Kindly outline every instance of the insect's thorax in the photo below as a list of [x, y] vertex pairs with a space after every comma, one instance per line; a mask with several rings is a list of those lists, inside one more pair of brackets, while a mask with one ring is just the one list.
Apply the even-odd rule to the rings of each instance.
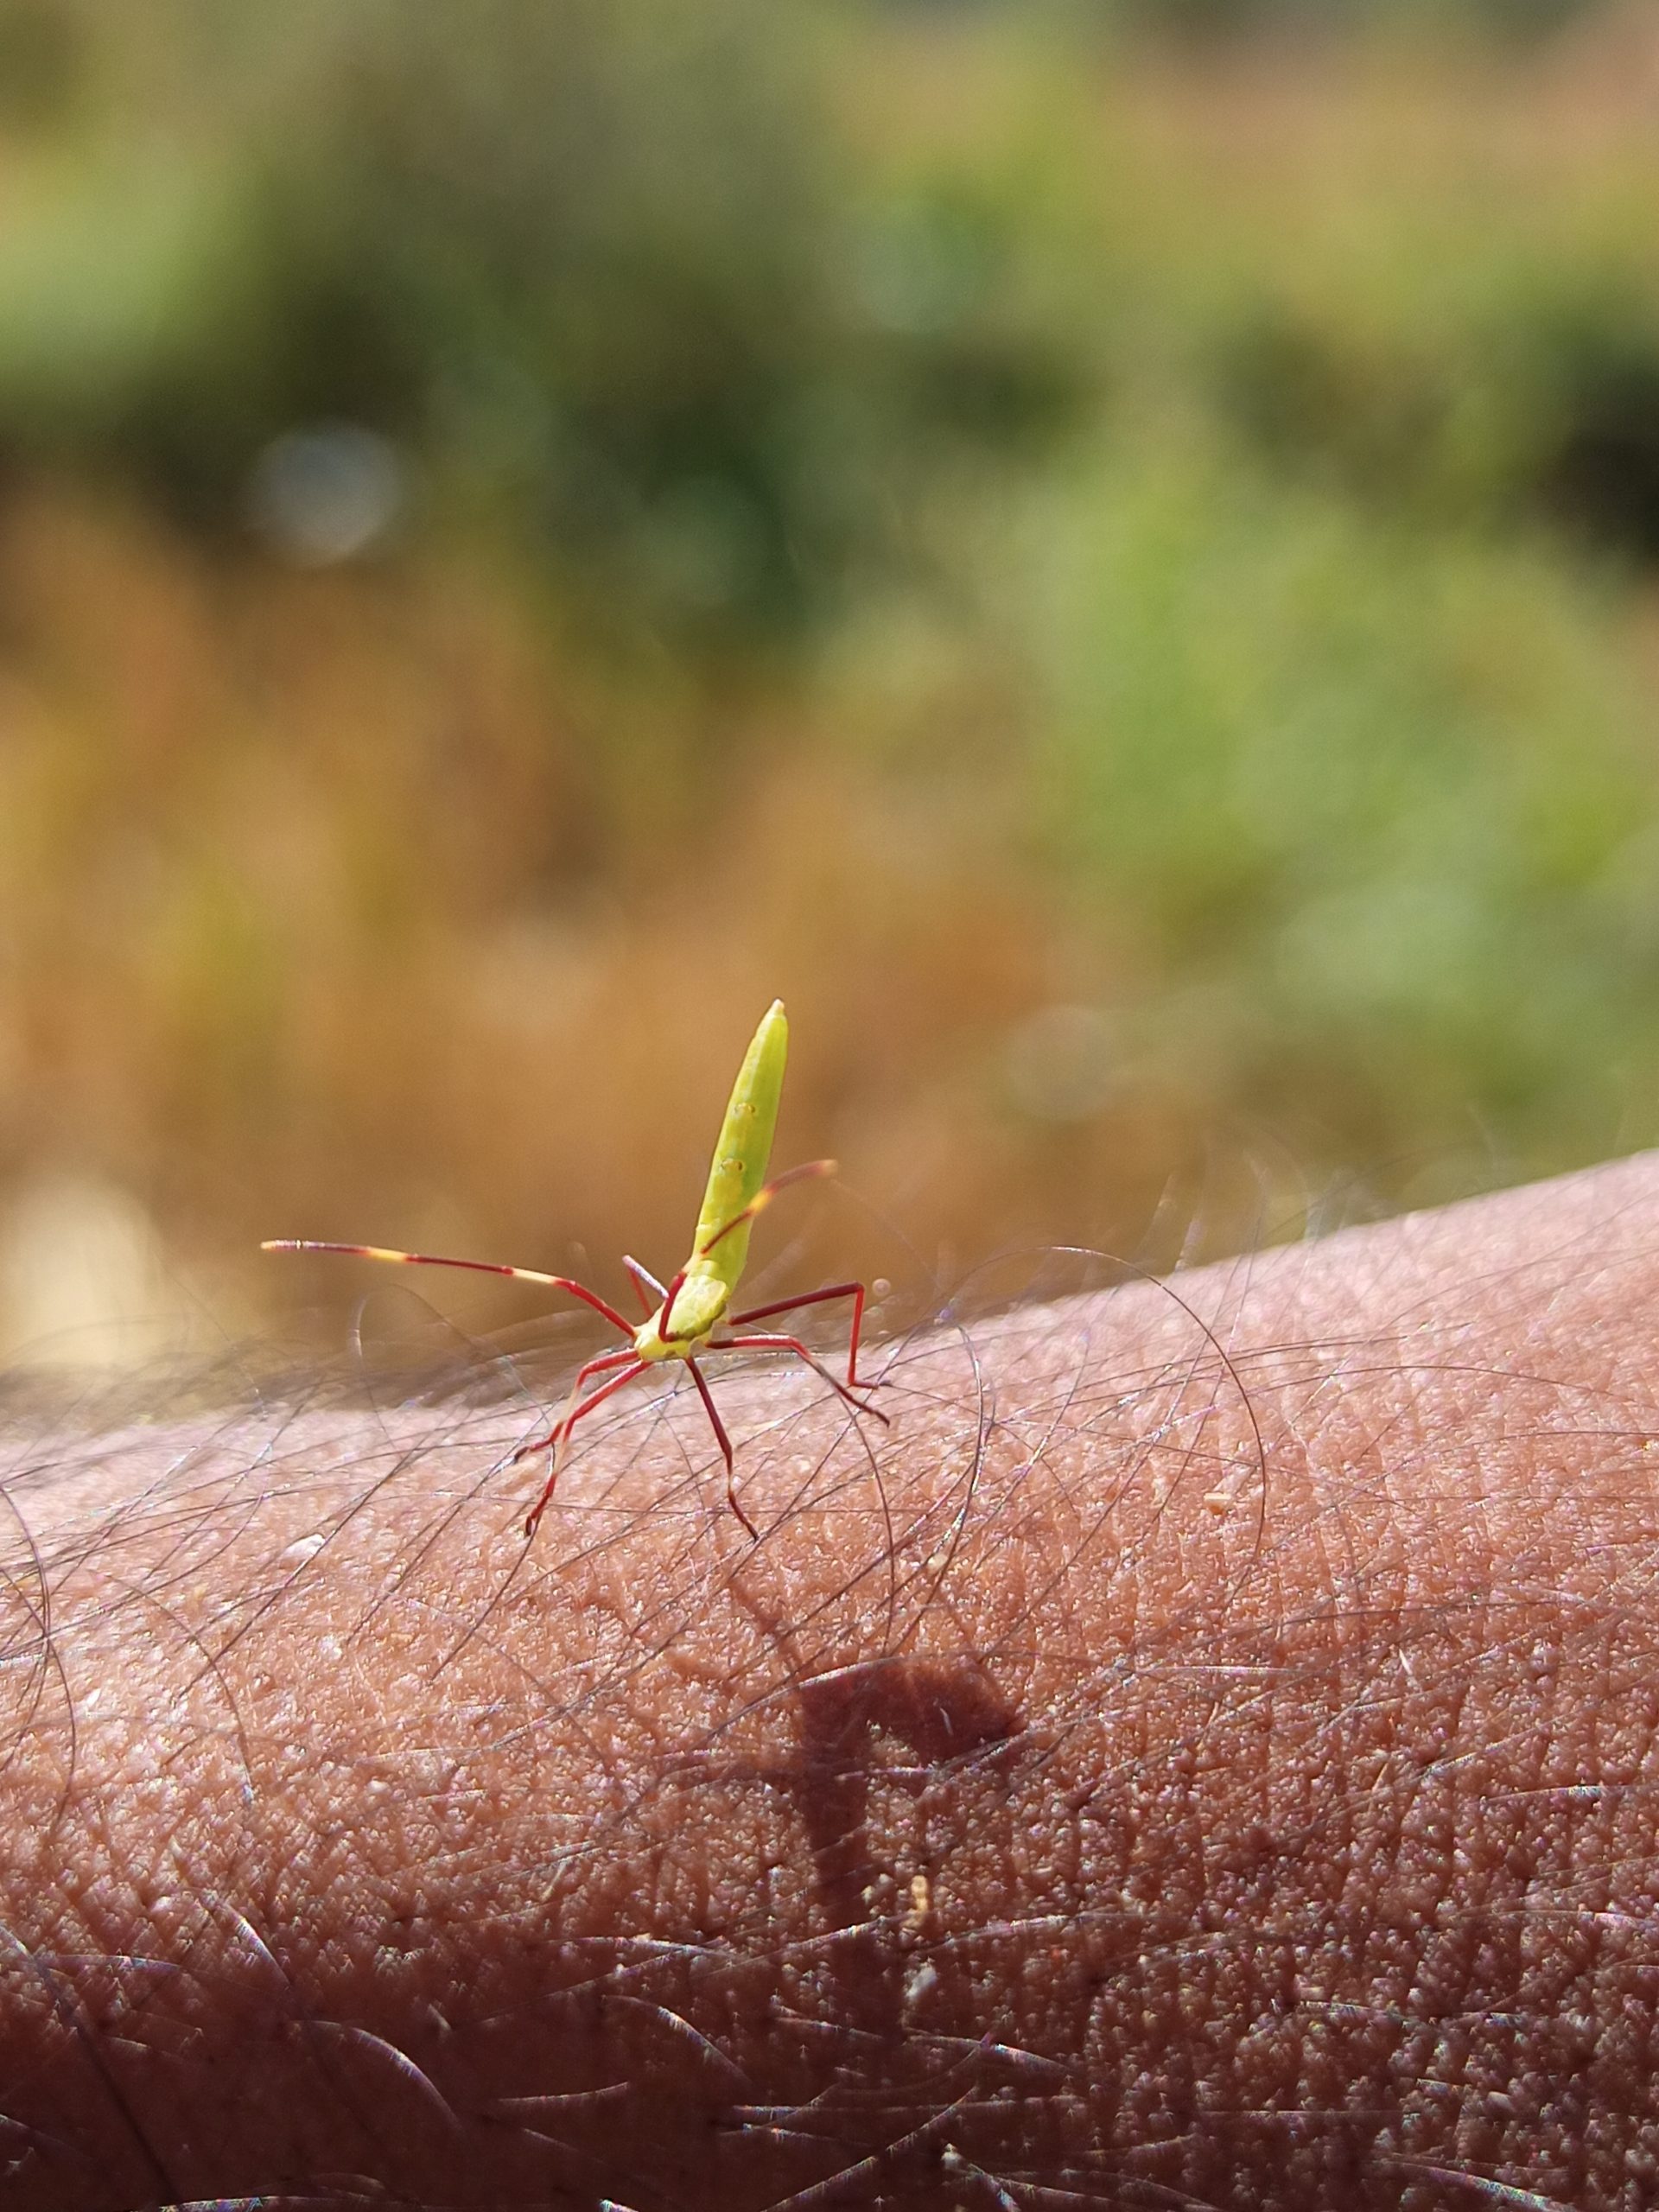
[[663, 1309], [659, 1306], [635, 1333], [633, 1345], [636, 1357], [650, 1362], [696, 1355], [725, 1317], [732, 1292], [720, 1274], [702, 1270], [695, 1261], [673, 1300], [670, 1338], [662, 1336]]

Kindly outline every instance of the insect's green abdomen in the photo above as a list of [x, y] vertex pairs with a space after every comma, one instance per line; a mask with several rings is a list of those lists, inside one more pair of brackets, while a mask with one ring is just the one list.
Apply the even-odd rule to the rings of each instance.
[[[700, 1255], [723, 1227], [753, 1201], [765, 1182], [778, 1117], [787, 1052], [787, 1023], [782, 1001], [776, 1000], [761, 1020], [736, 1079], [721, 1131], [698, 1222], [694, 1253]], [[714, 1274], [734, 1289], [747, 1262], [750, 1229], [747, 1222], [721, 1240], [706, 1257], [693, 1260], [696, 1272]]]

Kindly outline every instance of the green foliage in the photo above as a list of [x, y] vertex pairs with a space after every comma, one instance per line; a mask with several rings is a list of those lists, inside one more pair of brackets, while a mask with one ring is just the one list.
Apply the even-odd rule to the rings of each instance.
[[67, 9], [52, 4], [52, 0], [6, 0], [0, 6], [0, 127], [25, 131], [57, 127], [72, 110], [83, 86], [86, 54], [80, 28]]
[[1586, 12], [1595, 0], [1098, 0], [1108, 17], [1168, 35], [1237, 38], [1266, 31], [1337, 38], [1377, 26], [1425, 29], [1439, 35], [1463, 29], [1509, 42], [1548, 34]]
[[1031, 619], [1050, 704], [1040, 755], [1046, 840], [1099, 916], [1143, 949], [1126, 1014], [1144, 1066], [1192, 1080], [1195, 1022], [1208, 1109], [1298, 1131], [1303, 1160], [1389, 1158], [1498, 1130], [1515, 1162], [1536, 1166], [1610, 1142], [1616, 1129], [1659, 1135], [1659, 904], [1653, 766], [1640, 742], [1641, 690], [1610, 639], [1610, 605], [1545, 543], [1504, 546], [1408, 519], [1370, 520], [1330, 491], [1281, 483], [1247, 461], [1172, 444], [1090, 469], [1042, 519]]
[[199, 524], [235, 518], [260, 454], [296, 427], [346, 423], [391, 439], [418, 471], [429, 512], [508, 530], [586, 588], [589, 614], [750, 633], [793, 626], [833, 599], [845, 575], [891, 550], [888, 509], [939, 438], [989, 449], [1016, 442], [1066, 409], [1071, 369], [997, 314], [1014, 250], [1007, 208], [929, 205], [867, 214], [841, 173], [814, 44], [758, 0], [718, 0], [691, 11], [650, 0], [619, 10], [598, 0], [480, 0], [460, 36], [450, 10], [349, 0], [286, 22], [282, 36], [226, 0], [175, 5], [175, 29], [198, 66], [163, 91], [175, 131], [109, 130], [0, 247], [0, 434], [28, 451], [124, 469]]
[[1268, 290], [1211, 334], [1201, 369], [1220, 416], [1243, 432], [1276, 469], [1340, 484], [1367, 504], [1432, 509], [1446, 516], [1493, 521], [1529, 515], [1565, 522], [1591, 538], [1644, 560], [1659, 556], [1659, 295], [1644, 247], [1620, 255], [1625, 267], [1594, 268], [1599, 239], [1585, 238], [1522, 267], [1505, 269], [1497, 255], [1469, 274], [1470, 289], [1437, 327], [1408, 315], [1379, 323], [1375, 296], [1363, 301], [1351, 284], [1336, 296], [1294, 302]]
[[[801, 1010], [803, 1148], [837, 1149], [872, 1195], [969, 1251], [1017, 1230], [1127, 1236], [1212, 1139], [1291, 1161], [1273, 1192], [1357, 1167], [1385, 1198], [1476, 1144], [1500, 1173], [1548, 1168], [1659, 1135], [1659, 766], [1650, 741], [1652, 563], [1659, 554], [1659, 162], [1616, 24], [1524, 47], [1469, 36], [1473, 10], [1346, 6], [1349, 44], [1287, 35], [1288, 5], [1204, 11], [1261, 42], [1102, 35], [1128, 8], [778, 10], [760, 1], [322, 1], [257, 10], [241, 0], [0, 0], [0, 56], [20, 56], [0, 140], [0, 448], [19, 521], [0, 544], [21, 738], [0, 753], [1, 898], [22, 954], [0, 998], [0, 1036], [37, 1055], [14, 1089], [96, 1162], [170, 1145], [167, 1205], [209, 1215], [234, 1181], [305, 1225], [322, 1175], [344, 1228], [403, 1237], [429, 1198], [446, 1243], [525, 1222], [607, 1248], [683, 1217], [685, 1162], [664, 1156], [657, 1072], [710, 1051], [709, 1083], [774, 988]], [[310, 539], [289, 526], [319, 488], [345, 505]]]

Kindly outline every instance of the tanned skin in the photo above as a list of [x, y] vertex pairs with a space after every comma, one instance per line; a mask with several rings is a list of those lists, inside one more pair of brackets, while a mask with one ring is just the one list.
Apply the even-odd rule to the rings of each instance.
[[533, 1548], [523, 1552], [524, 1476], [505, 1464], [537, 1408], [377, 1412], [312, 1400], [86, 1433], [16, 1414], [3, 1440], [9, 1520], [0, 1619], [0, 2204], [8, 2212], [121, 2212], [189, 2202], [748, 2212], [836, 2206], [1269, 2212], [1644, 2207], [1659, 2200], [1659, 1161], [1651, 1159], [1211, 1270], [908, 1340], [870, 1359], [892, 1431], [865, 1432], [810, 1374], [734, 1377], [727, 1407], [758, 1543], [728, 1515], [696, 1401], [645, 1392], [573, 1458]]

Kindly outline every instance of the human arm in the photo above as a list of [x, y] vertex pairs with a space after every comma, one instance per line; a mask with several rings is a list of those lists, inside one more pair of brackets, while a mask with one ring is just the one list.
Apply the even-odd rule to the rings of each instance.
[[525, 1411], [254, 1407], [93, 1438], [19, 1430], [8, 1455], [12, 1528], [1, 1616], [0, 2107], [6, 2205], [123, 2209], [209, 2197], [333, 2204], [1004, 2207], [1644, 2204], [1659, 2187], [1655, 1724], [1659, 1713], [1659, 1531], [1651, 1319], [1659, 1287], [1659, 1167], [1651, 1160], [1178, 1279], [917, 1338], [893, 1354], [874, 1455], [810, 1378], [734, 1377], [725, 1400], [758, 1547], [725, 1515], [696, 1427], [642, 1410], [574, 1463], [527, 1557], [512, 1535], [524, 1486], [500, 1471]]

